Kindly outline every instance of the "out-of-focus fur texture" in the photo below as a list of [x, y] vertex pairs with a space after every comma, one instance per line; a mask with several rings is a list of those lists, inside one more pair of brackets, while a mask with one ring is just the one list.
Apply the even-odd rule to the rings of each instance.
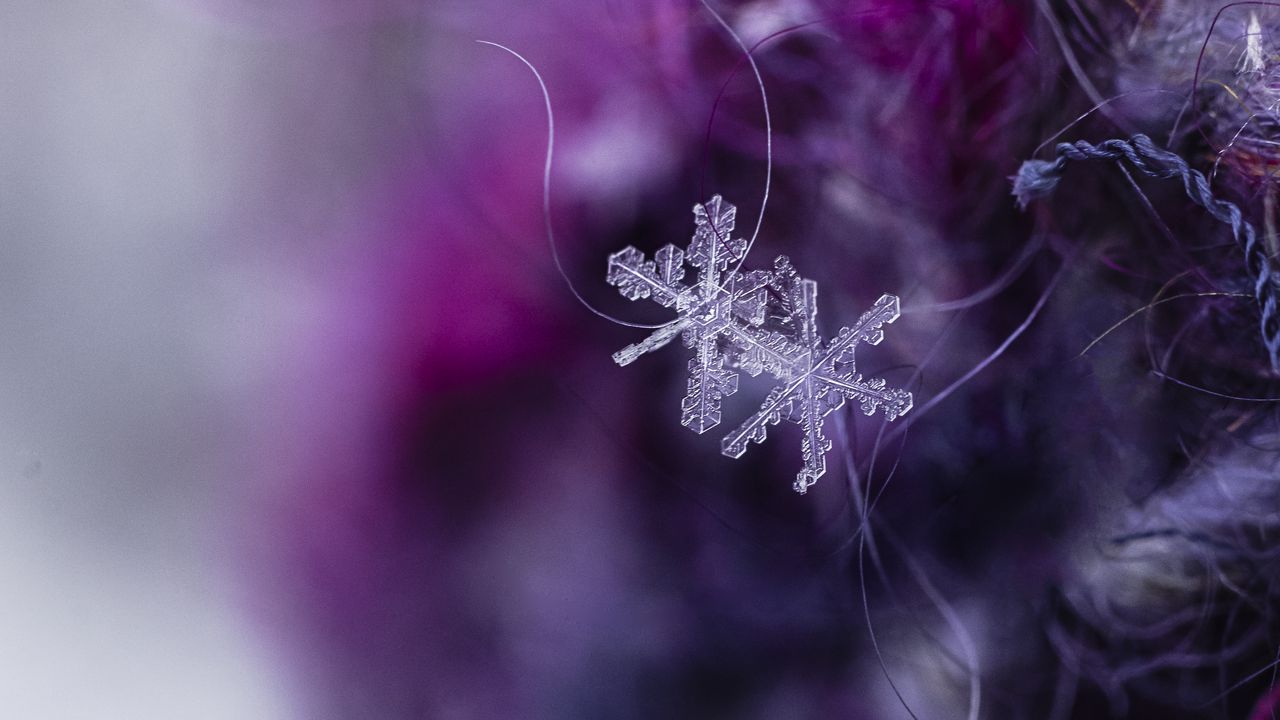
[[[1269, 664], [1277, 655], [1275, 438], [1274, 381], [1255, 342], [1256, 310], [1247, 299], [1211, 295], [1240, 287], [1240, 257], [1223, 228], [1186, 201], [1179, 188], [1097, 167], [1079, 169], [1052, 200], [1019, 213], [1007, 178], [1059, 130], [1065, 140], [1151, 134], [1202, 170], [1274, 240], [1272, 99], [1280, 69], [1280, 8], [1228, 8], [1195, 66], [1220, 4], [1184, 1], [766, 0], [717, 6], [756, 53], [774, 113], [774, 189], [750, 268], [785, 252], [818, 283], [826, 333], [885, 291], [901, 295], [904, 313], [889, 339], [858, 362], [917, 393], [908, 429], [880, 442], [880, 420], [848, 415], [847, 455], [805, 498], [792, 495], [787, 477], [799, 439], [788, 432], [736, 462], [677, 422], [686, 356], [675, 346], [618, 369], [609, 353], [641, 337], [580, 308], [551, 265], [540, 215], [544, 120], [536, 84], [516, 61], [474, 39], [498, 40], [527, 56], [547, 78], [559, 130], [551, 207], [567, 275], [592, 304], [642, 323], [666, 319], [619, 300], [603, 281], [606, 254], [630, 243], [647, 251], [688, 240], [692, 204], [720, 192], [751, 219], [760, 208], [765, 140], [756, 87], [735, 46], [698, 3], [673, 0], [519, 3], [485, 1], [371, 5], [358, 22], [376, 29], [368, 77], [396, 90], [374, 113], [401, 119], [362, 168], [366, 193], [316, 290], [332, 300], [336, 339], [315, 344], [287, 394], [325, 386], [330, 403], [298, 404], [296, 421], [271, 430], [296, 451], [268, 472], [261, 517], [284, 541], [250, 551], [271, 623], [285, 619], [313, 718], [709, 718], [850, 717], [966, 717], [976, 671], [983, 718], [1241, 718], [1271, 706]], [[875, 550], [859, 544], [855, 495], [871, 484]], [[1116, 328], [1081, 358], [1079, 352], [1132, 311], [1179, 294]], [[342, 16], [318, 25], [271, 33], [342, 32]], [[742, 414], [757, 391], [728, 398], [726, 415]], [[253, 25], [224, 2], [215, 17]]]

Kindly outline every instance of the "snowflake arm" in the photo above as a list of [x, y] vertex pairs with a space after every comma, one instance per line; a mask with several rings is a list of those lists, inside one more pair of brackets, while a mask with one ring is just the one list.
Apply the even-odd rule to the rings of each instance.
[[724, 368], [724, 357], [716, 353], [712, 347], [714, 340], [704, 341], [696, 357], [689, 361], [688, 391], [682, 402], [681, 424], [700, 434], [719, 424], [721, 420], [721, 399], [736, 392], [738, 383], [738, 374]]
[[659, 349], [664, 346], [686, 329], [688, 322], [683, 320], [678, 320], [658, 329], [642, 341], [629, 345], [614, 353], [612, 357], [619, 366], [626, 366], [633, 362], [646, 353]]
[[824, 398], [818, 394], [818, 383], [811, 377], [804, 383], [804, 391], [799, 398], [800, 414], [798, 421], [803, 430], [802, 447], [803, 468], [797, 475], [793, 488], [799, 493], [804, 494], [809, 486], [815, 483], [826, 471], [825, 455], [832, 447], [832, 441], [823, 434], [824, 418], [835, 408], [826, 406]]
[[895, 388], [887, 388], [885, 380], [877, 378], [864, 382], [860, 374], [831, 372], [822, 374], [820, 379], [825, 384], [830, 386], [846, 398], [859, 401], [861, 410], [865, 415], [870, 416], [878, 409], [883, 408], [886, 419], [892, 421], [906, 414], [913, 406], [913, 397], [910, 392]]
[[734, 239], [732, 235], [736, 220], [736, 207], [723, 201], [720, 195], [715, 195], [707, 203], [697, 205], [694, 210], [696, 226], [695, 235], [689, 247], [688, 258], [690, 265], [701, 270], [699, 281], [702, 300], [710, 300], [721, 292], [720, 273], [727, 269], [729, 263], [741, 260], [746, 250], [746, 241], [740, 238]]
[[[621, 294], [629, 300], [651, 298], [665, 307], [671, 307], [686, 289], [679, 281], [683, 275], [683, 267], [679, 265], [680, 251], [669, 244], [655, 253], [655, 260], [646, 260], [644, 254], [631, 245], [610, 256], [608, 262], [607, 282], [618, 287]], [[675, 266], [670, 265], [672, 260], [676, 262]]]
[[799, 380], [792, 386], [779, 386], [771, 390], [759, 410], [735, 430], [722, 439], [722, 454], [732, 458], [740, 458], [746, 451], [749, 443], [763, 443], [767, 438], [767, 426], [778, 424], [785, 412], [789, 412], [794, 390], [803, 380]]
[[828, 359], [842, 363], [853, 363], [853, 349], [860, 341], [872, 345], [878, 345], [884, 338], [883, 325], [893, 323], [900, 315], [900, 300], [894, 295], [884, 294], [876, 302], [873, 307], [864, 313], [853, 326], [841, 328], [828, 346], [828, 358], [824, 358], [824, 364]]

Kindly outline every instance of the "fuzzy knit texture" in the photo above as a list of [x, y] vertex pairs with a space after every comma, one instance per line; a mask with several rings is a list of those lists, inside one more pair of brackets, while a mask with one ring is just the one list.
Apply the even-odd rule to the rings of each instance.
[[1280, 291], [1280, 281], [1272, 270], [1270, 259], [1253, 226], [1234, 203], [1215, 197], [1205, 175], [1191, 167], [1180, 155], [1158, 146], [1147, 135], [1137, 134], [1128, 139], [1109, 139], [1095, 145], [1084, 141], [1057, 144], [1053, 161], [1034, 159], [1025, 161], [1014, 176], [1012, 193], [1020, 207], [1025, 209], [1032, 201], [1046, 197], [1057, 189], [1070, 163], [1086, 161], [1124, 162], [1146, 177], [1162, 179], [1181, 178], [1187, 197], [1216, 219], [1231, 227], [1234, 239], [1244, 254], [1246, 271], [1251, 282], [1253, 295], [1260, 309], [1260, 331], [1273, 371], [1280, 372], [1280, 320], [1277, 316], [1277, 295]]

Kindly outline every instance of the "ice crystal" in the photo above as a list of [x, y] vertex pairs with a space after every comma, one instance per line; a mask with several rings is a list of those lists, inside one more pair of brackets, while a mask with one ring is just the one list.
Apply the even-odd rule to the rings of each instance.
[[[722, 452], [729, 457], [741, 457], [750, 442], [764, 442], [768, 427], [785, 418], [802, 426], [803, 467], [793, 487], [802, 494], [825, 472], [825, 454], [833, 445], [823, 432], [824, 417], [854, 399], [868, 416], [881, 407], [890, 421], [911, 410], [911, 393], [887, 387], [883, 379], [866, 380], [855, 370], [854, 351], [858, 343], [877, 344], [883, 339], [883, 327], [899, 316], [898, 298], [885, 294], [854, 325], [842, 328], [828, 343], [821, 339], [816, 325], [816, 283], [800, 277], [785, 255], [777, 258], [772, 271], [739, 271], [748, 243], [732, 235], [737, 210], [717, 195], [694, 208], [696, 231], [686, 252], [667, 244], [650, 259], [631, 246], [609, 256], [607, 280], [630, 300], [650, 299], [677, 312], [677, 318], [645, 339], [613, 354], [616, 362], [624, 366], [680, 336], [694, 354], [689, 363], [688, 391], [682, 402], [681, 424], [700, 434], [721, 423], [721, 400], [738, 389], [738, 370], [754, 376], [767, 372], [779, 381], [756, 414], [723, 439]], [[685, 285], [685, 263], [697, 270], [696, 280]]]

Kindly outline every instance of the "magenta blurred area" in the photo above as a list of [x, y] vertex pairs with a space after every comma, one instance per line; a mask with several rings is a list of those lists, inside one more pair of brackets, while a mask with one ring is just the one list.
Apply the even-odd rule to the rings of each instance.
[[[806, 500], [789, 494], [795, 447], [754, 448], [742, 462], [720, 456], [717, 436], [697, 437], [677, 425], [685, 356], [675, 346], [624, 370], [608, 356], [645, 332], [615, 326], [579, 306], [552, 262], [542, 221], [543, 101], [527, 68], [483, 39], [516, 48], [541, 70], [552, 96], [558, 131], [551, 206], [565, 272], [592, 303], [641, 323], [668, 319], [653, 308], [627, 304], [602, 283], [608, 252], [688, 241], [692, 204], [717, 191], [740, 205], [739, 228], [753, 227], [764, 179], [764, 134], [754, 85], [737, 49], [698, 5], [692, 2], [249, 0], [7, 0], [0, 9], [0, 432], [6, 470], [0, 484], [0, 697], [15, 717], [432, 718], [879, 717], [887, 697], [873, 666], [847, 644], [863, 631], [832, 600], [827, 577], [788, 551], [827, 541], [847, 499], [836, 472]], [[912, 231], [863, 208], [876, 242], [807, 246], [806, 208], [786, 201], [824, 192], [857, 204], [868, 196], [848, 189], [858, 172], [886, 175], [884, 192], [974, 184], [974, 158], [931, 155], [908, 141], [954, 117], [935, 65], [921, 69], [923, 99], [884, 142], [907, 153], [878, 152], [857, 125], [840, 134], [802, 133], [809, 113], [848, 118], [839, 98], [790, 93], [787, 80], [829, 70], [802, 57], [768, 76], [776, 92], [778, 213], [749, 264], [762, 266], [784, 249], [817, 272], [828, 249], [849, 271], [822, 276], [831, 313], [852, 317], [880, 292], [906, 286], [918, 260], [883, 250]], [[817, 18], [830, 21], [822, 43], [910, 28], [914, 3], [870, 29], [825, 4], [776, 1], [726, 7], [748, 42]], [[994, 31], [965, 3], [953, 3], [962, 36], [959, 73], [985, 74], [1015, 50], [1021, 14], [1000, 10]], [[842, 158], [855, 177], [817, 187], [786, 171], [815, 157]], [[953, 196], [918, 212], [925, 226], [947, 222], [967, 201]], [[964, 289], [963, 270], [937, 269], [932, 288], [945, 296]], [[979, 130], [994, 122], [998, 97], [965, 109]], [[903, 330], [903, 353], [916, 351], [934, 327]], [[867, 50], [885, 68], [910, 63], [887, 46]], [[726, 92], [710, 140], [707, 119], [723, 84]]]

